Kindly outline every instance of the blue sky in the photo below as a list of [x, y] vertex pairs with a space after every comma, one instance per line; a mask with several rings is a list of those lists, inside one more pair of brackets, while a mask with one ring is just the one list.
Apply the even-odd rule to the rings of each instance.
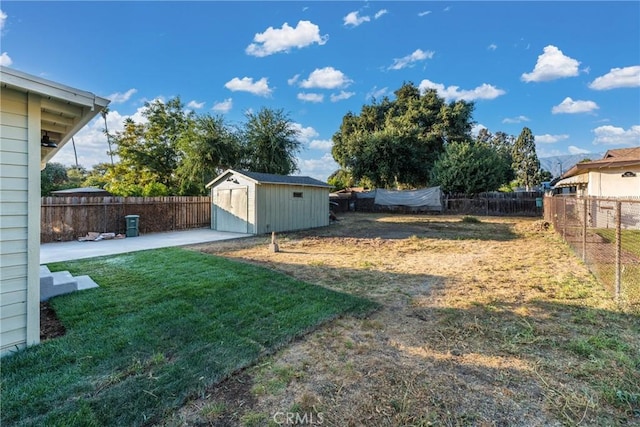
[[[109, 129], [118, 130], [128, 115], [138, 119], [143, 102], [180, 96], [187, 107], [199, 113], [222, 114], [228, 123], [243, 123], [245, 113], [265, 107], [284, 110], [299, 129], [304, 148], [299, 155], [299, 173], [324, 180], [338, 167], [331, 157], [331, 139], [346, 112], [358, 112], [375, 97], [391, 96], [406, 81], [424, 88], [435, 88], [449, 101], [463, 99], [475, 102], [474, 121], [493, 132], [502, 131], [517, 136], [525, 125], [534, 133], [539, 157], [590, 152], [640, 145], [640, 2], [526, 2], [384, 1], [190, 2], [25, 2], [3, 1], [0, 6], [0, 64], [110, 98]], [[108, 160], [102, 119], [93, 121], [75, 137], [80, 164], [88, 168]], [[70, 165], [75, 163], [70, 143], [51, 160]]]

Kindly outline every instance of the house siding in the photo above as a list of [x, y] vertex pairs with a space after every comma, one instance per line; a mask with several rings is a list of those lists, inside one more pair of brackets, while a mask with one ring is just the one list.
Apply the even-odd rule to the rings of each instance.
[[0, 215], [0, 232], [3, 236], [0, 245], [0, 275], [2, 279], [0, 287], [0, 355], [11, 350], [24, 347], [27, 343], [27, 301], [29, 273], [28, 263], [29, 211], [29, 203], [27, 191], [29, 187], [29, 158], [28, 129], [29, 95], [7, 88], [1, 88], [2, 103], [0, 105], [0, 154], [1, 161], [0, 176], [0, 201], [2, 208]]
[[[640, 166], [633, 166], [612, 169], [589, 171], [587, 194], [594, 197], [640, 197]], [[637, 176], [623, 178], [622, 174], [627, 171], [634, 172]]]

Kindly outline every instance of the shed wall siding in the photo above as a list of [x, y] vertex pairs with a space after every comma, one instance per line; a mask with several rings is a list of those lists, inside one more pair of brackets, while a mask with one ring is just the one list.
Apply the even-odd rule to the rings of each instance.
[[[0, 354], [25, 346], [27, 342], [27, 294], [29, 270], [28, 266], [29, 206], [27, 191], [29, 187], [28, 106], [28, 95], [11, 89], [2, 88], [0, 94], [2, 98], [0, 105], [0, 156], [1, 160], [0, 177], [0, 202], [2, 206], [0, 214], [0, 233], [2, 237], [0, 244], [0, 275], [2, 279], [0, 287]], [[35, 165], [40, 165], [38, 159]]]
[[[325, 226], [329, 224], [329, 188], [290, 185], [262, 184], [256, 186], [257, 224], [257, 234], [299, 230]], [[293, 197], [294, 192], [302, 193], [302, 198]]]

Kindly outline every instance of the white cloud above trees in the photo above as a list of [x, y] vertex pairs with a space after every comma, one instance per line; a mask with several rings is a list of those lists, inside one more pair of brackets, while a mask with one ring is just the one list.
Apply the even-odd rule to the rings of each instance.
[[607, 90], [616, 88], [633, 87], [640, 87], [640, 65], [636, 66], [633, 66], [621, 68], [613, 68], [606, 74], [595, 79], [590, 83], [589, 88], [596, 90]]
[[244, 77], [241, 79], [235, 76], [233, 79], [224, 84], [226, 88], [232, 91], [239, 91], [248, 92], [260, 96], [267, 97], [271, 94], [273, 90], [269, 87], [268, 83], [268, 79], [264, 77], [254, 82], [252, 78], [248, 77]]
[[447, 100], [460, 100], [471, 101], [479, 99], [494, 99], [506, 93], [505, 91], [489, 84], [484, 83], [476, 88], [469, 90], [462, 90], [457, 86], [450, 86], [446, 87], [442, 84], [433, 82], [426, 79], [419, 84], [419, 89], [423, 92], [428, 89], [435, 89], [439, 95]]
[[300, 87], [305, 88], [335, 89], [349, 86], [353, 82], [342, 72], [332, 67], [324, 67], [326, 68], [316, 69], [310, 73], [309, 77], [301, 82], [300, 83]]
[[214, 103], [212, 110], [223, 114], [229, 112], [233, 107], [233, 103], [232, 98], [228, 98], [223, 101]]
[[525, 82], [538, 82], [554, 80], [560, 78], [573, 77], [578, 75], [580, 62], [563, 54], [563, 52], [555, 46], [549, 45], [544, 48], [542, 55], [538, 56], [537, 62], [532, 73], [522, 73], [521, 80]]
[[399, 70], [405, 68], [414, 66], [418, 62], [433, 58], [435, 52], [431, 51], [425, 51], [418, 49], [412, 53], [404, 57], [400, 58], [395, 58], [393, 64], [387, 69], [394, 70]]
[[574, 100], [570, 97], [566, 97], [560, 104], [553, 107], [551, 112], [554, 114], [569, 114], [588, 113], [593, 111], [599, 109], [599, 107], [594, 101]]
[[309, 21], [302, 20], [297, 23], [296, 27], [291, 27], [285, 22], [281, 28], [277, 28], [269, 27], [262, 33], [255, 34], [253, 41], [244, 51], [249, 55], [263, 57], [278, 53], [289, 52], [292, 48], [296, 48], [300, 49], [314, 44], [323, 45], [328, 41], [328, 35], [321, 35], [319, 26]]

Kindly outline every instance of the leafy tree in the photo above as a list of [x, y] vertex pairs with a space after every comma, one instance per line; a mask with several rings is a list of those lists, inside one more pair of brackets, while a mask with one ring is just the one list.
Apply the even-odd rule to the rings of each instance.
[[146, 197], [159, 197], [168, 195], [168, 189], [163, 183], [152, 182], [145, 185], [142, 189], [142, 195]]
[[[126, 185], [144, 185], [149, 182], [159, 182], [166, 186], [172, 194], [176, 194], [178, 181], [176, 171], [182, 156], [180, 148], [183, 139], [193, 136], [194, 113], [186, 113], [179, 97], [175, 97], [165, 103], [159, 100], [146, 104], [142, 114], [147, 121], [143, 123], [136, 123], [130, 118], [125, 120], [123, 131], [116, 133], [112, 140], [120, 160], [117, 166], [124, 174], [119, 175], [120, 183]], [[147, 182], [140, 182], [139, 177], [145, 175]], [[127, 177], [132, 180], [126, 182]]]
[[85, 180], [88, 174], [87, 170], [81, 166], [72, 166], [67, 169], [67, 177], [68, 181], [67, 183], [69, 187], [67, 188], [77, 188], [82, 187]]
[[447, 145], [444, 151], [434, 165], [432, 173], [434, 182], [441, 186], [443, 191], [449, 193], [461, 193], [469, 195], [474, 195], [482, 192], [495, 191], [504, 183], [504, 178], [511, 166], [502, 155], [488, 144], [483, 142], [460, 142], [456, 141]]
[[275, 110], [263, 108], [257, 113], [250, 112], [246, 114], [247, 121], [242, 132], [246, 151], [243, 166], [255, 172], [269, 173], [287, 175], [297, 170], [296, 155], [301, 150], [301, 144], [298, 139], [299, 133], [288, 116], [281, 110]]
[[41, 197], [49, 196], [52, 192], [70, 187], [64, 186], [68, 183], [67, 169], [63, 164], [52, 162], [46, 164], [45, 168], [41, 172], [41, 178], [40, 182], [41, 186]]
[[447, 143], [466, 140], [471, 136], [473, 104], [463, 101], [458, 101], [448, 104], [438, 96], [436, 90], [428, 90], [421, 94], [419, 88], [411, 83], [406, 83], [394, 93], [396, 97], [393, 101], [386, 97], [380, 102], [374, 100], [372, 104], [363, 106], [359, 116], [350, 112], [344, 116], [340, 128], [333, 136], [334, 145], [332, 151], [333, 156], [342, 168], [350, 172], [355, 180], [366, 178], [378, 187], [412, 187], [428, 185], [432, 166]]
[[237, 167], [242, 162], [243, 151], [238, 133], [225, 124], [222, 117], [213, 117], [209, 115], [196, 117], [194, 131], [191, 137], [183, 139], [180, 147], [184, 155], [177, 169], [177, 173], [180, 183], [180, 194], [191, 195], [206, 195], [205, 185], [220, 173], [229, 168]]
[[514, 170], [518, 184], [529, 190], [540, 184], [541, 180], [540, 169], [540, 163], [536, 153], [535, 144], [535, 139], [530, 129], [525, 126], [513, 145], [512, 157], [513, 161], [512, 167]]
[[109, 182], [107, 175], [107, 173], [112, 166], [107, 163], [100, 163], [93, 166], [93, 169], [86, 174], [81, 186], [86, 187], [94, 187], [104, 189]]
[[347, 171], [343, 169], [340, 169], [333, 172], [327, 179], [327, 183], [333, 187], [334, 191], [336, 191], [351, 187], [353, 187], [355, 183], [351, 174]]

